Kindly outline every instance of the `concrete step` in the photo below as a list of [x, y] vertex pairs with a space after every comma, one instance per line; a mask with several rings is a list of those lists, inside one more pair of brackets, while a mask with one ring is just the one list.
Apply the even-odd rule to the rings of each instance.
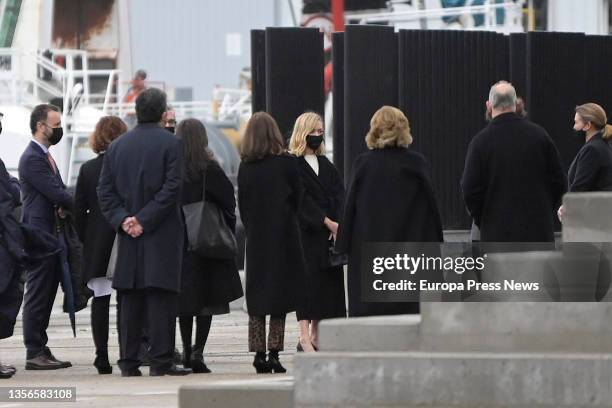
[[419, 327], [421, 320], [421, 315], [400, 315], [398, 316], [389, 316], [323, 320], [320, 324], [320, 336], [319, 343], [321, 351], [399, 351], [414, 350], [420, 342]]
[[536, 302], [467, 303], [453, 302], [449, 303], [421, 303], [421, 316], [414, 315], [388, 316], [323, 320], [320, 325], [320, 351], [404, 351], [503, 352], [612, 352], [612, 307], [612, 303], [578, 303]]
[[458, 408], [493, 407], [531, 408], [548, 407], [612, 407], [612, 354], [514, 353], [450, 353], [446, 352], [342, 353], [302, 353], [295, 357], [295, 408], [320, 407], [452, 407]]
[[562, 234], [564, 242], [612, 242], [612, 217], [609, 216], [612, 199], [612, 193], [608, 192], [590, 192], [588, 193], [569, 193], [565, 195], [563, 200], [565, 211]]
[[291, 377], [283, 377], [274, 380], [274, 375], [265, 374], [266, 378], [255, 380], [229, 381], [221, 381], [195, 386], [182, 386], [179, 390], [179, 408], [242, 408], [246, 407], [255, 408], [288, 408], [293, 407], [293, 381]]

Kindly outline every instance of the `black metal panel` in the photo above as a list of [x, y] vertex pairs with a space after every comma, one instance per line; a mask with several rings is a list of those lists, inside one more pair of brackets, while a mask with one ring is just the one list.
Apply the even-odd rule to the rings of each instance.
[[306, 111], [313, 111], [324, 116], [324, 61], [323, 34], [316, 28], [266, 28], [266, 111], [275, 118], [283, 135], [288, 139], [291, 134], [295, 120], [299, 115]]
[[265, 111], [266, 107], [266, 91], [265, 68], [265, 30], [251, 30], [251, 68], [252, 108], [252, 112]]
[[333, 160], [334, 164], [343, 178], [344, 174], [344, 32], [337, 32], [332, 34], [332, 59], [333, 69], [332, 84], [333, 106]]
[[344, 172], [346, 180], [355, 157], [366, 150], [365, 137], [369, 129], [369, 122], [374, 112], [384, 105], [390, 105], [397, 106], [398, 91], [397, 74], [398, 65], [397, 58], [397, 38], [393, 27], [360, 25], [347, 25], [345, 33], [344, 62], [345, 62], [344, 97], [345, 138], [344, 143]]
[[[584, 102], [587, 95], [586, 88], [588, 84], [586, 79], [585, 58], [585, 38], [584, 34], [572, 33], [530, 32], [527, 36], [527, 92], [529, 103], [529, 116], [532, 121], [544, 127], [548, 132], [559, 150], [566, 172], [577, 152], [585, 142], [572, 131], [575, 106]], [[571, 58], [568, 58], [568, 50], [571, 50]]]

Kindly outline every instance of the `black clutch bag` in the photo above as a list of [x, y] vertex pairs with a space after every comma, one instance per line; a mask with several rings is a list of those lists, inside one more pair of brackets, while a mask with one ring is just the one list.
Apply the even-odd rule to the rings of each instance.
[[325, 264], [325, 268], [329, 268], [341, 266], [348, 264], [348, 254], [340, 253], [335, 250], [334, 243], [331, 239], [328, 243], [328, 252]]

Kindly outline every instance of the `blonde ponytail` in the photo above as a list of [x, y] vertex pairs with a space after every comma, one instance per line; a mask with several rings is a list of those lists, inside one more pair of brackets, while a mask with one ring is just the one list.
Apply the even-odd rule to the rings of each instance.
[[602, 135], [604, 140], [608, 141], [612, 141], [612, 125], [610, 124], [606, 124], [603, 129], [602, 131], [603, 135]]

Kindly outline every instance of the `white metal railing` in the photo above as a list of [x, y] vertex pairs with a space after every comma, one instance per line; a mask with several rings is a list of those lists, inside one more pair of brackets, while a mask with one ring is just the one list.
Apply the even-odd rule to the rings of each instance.
[[[0, 84], [6, 88], [6, 92], [0, 93], [0, 102], [16, 105], [21, 104], [35, 104], [41, 101], [41, 91], [55, 97], [63, 98], [65, 113], [69, 108], [69, 96], [76, 84], [82, 82], [82, 93], [81, 98], [88, 105], [92, 98], [90, 83], [91, 77], [108, 77], [106, 91], [101, 100], [107, 103], [115, 96], [112, 92], [114, 83], [118, 86], [117, 93], [122, 94], [122, 83], [119, 70], [89, 70], [88, 53], [82, 50], [60, 49], [49, 50], [54, 57], [63, 57], [65, 61], [65, 67], [58, 64], [48, 58], [39, 50], [20, 50], [8, 48], [0, 48]], [[75, 60], [80, 58], [82, 69], [75, 69]]]
[[[482, 28], [488, 30], [502, 30], [507, 32], [523, 30], [522, 19], [522, 11], [524, 0], [511, 1], [507, 1], [503, 3], [495, 3], [491, 0], [487, 0], [483, 5], [430, 9], [362, 14], [353, 16], [360, 19], [360, 24], [383, 22], [395, 23], [415, 21], [417, 20], [478, 14], [484, 14], [485, 18], [485, 23]], [[497, 25], [496, 11], [502, 8], [505, 12], [505, 22], [501, 25]]]

